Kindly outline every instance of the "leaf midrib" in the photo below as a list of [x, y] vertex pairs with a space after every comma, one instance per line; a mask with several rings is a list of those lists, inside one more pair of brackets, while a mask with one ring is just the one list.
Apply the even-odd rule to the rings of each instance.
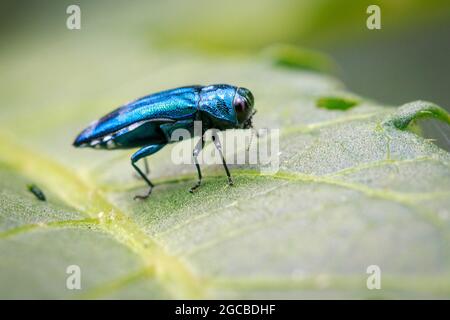
[[[204, 296], [207, 289], [214, 285], [214, 279], [200, 279], [177, 257], [167, 254], [163, 246], [159, 244], [158, 236], [152, 237], [148, 235], [126, 215], [119, 209], [109, 202], [97, 186], [92, 184], [58, 163], [26, 148], [15, 142], [8, 136], [0, 133], [0, 153], [4, 161], [25, 175], [38, 181], [57, 194], [66, 202], [80, 211], [96, 224], [98, 219], [99, 227], [113, 236], [116, 240], [125, 245], [140, 257], [144, 262], [145, 267], [136, 274], [137, 278], [150, 277], [158, 279], [175, 298], [200, 298]], [[279, 172], [272, 177], [289, 181], [321, 183], [334, 185], [358, 191], [368, 196], [394, 201], [410, 207], [419, 200], [415, 195], [375, 189], [359, 184], [346, 182], [335, 178], [348, 173], [373, 167], [399, 163], [399, 160], [386, 159], [381, 161], [369, 163], [323, 176], [316, 176], [292, 172]], [[385, 109], [383, 111], [340, 118], [300, 127], [287, 128], [284, 133], [301, 132], [310, 132], [331, 125], [348, 122], [355, 120], [364, 120], [387, 113]], [[258, 171], [237, 169], [238, 174], [256, 177], [260, 175]], [[135, 279], [134, 273], [117, 283], [128, 283], [128, 279]], [[428, 199], [442, 195], [434, 193], [420, 196]], [[437, 226], [432, 220], [433, 215], [425, 212], [425, 217], [428, 221]], [[431, 158], [403, 160], [410, 162], [428, 160], [439, 160]], [[94, 289], [92, 294], [96, 295], [105, 289]], [[104, 218], [97, 218], [102, 211]], [[59, 223], [54, 223], [55, 227], [59, 227]], [[35, 225], [30, 225], [30, 231]], [[178, 182], [184, 178], [177, 178]], [[49, 222], [48, 226], [54, 226]], [[62, 222], [61, 227], [66, 226]], [[114, 283], [110, 286], [116, 287]]]
[[[43, 185], [54, 193], [60, 196], [66, 203], [80, 211], [86, 216], [93, 219], [99, 218], [99, 228], [107, 232], [117, 241], [125, 245], [142, 259], [149, 275], [154, 275], [174, 298], [202, 298], [205, 293], [205, 281], [201, 282], [187, 266], [177, 258], [166, 253], [163, 247], [154, 239], [145, 234], [136, 224], [119, 209], [109, 202], [103, 194], [94, 186], [80, 179], [80, 177], [56, 162], [13, 142], [10, 137], [0, 134], [0, 152], [3, 161], [7, 163], [13, 168]], [[64, 188], [59, 187], [64, 184]]]

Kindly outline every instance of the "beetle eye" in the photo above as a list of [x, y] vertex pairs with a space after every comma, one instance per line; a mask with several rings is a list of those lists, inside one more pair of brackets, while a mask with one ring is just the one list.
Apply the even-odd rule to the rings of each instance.
[[240, 113], [245, 111], [246, 107], [245, 101], [242, 99], [238, 99], [238, 101], [236, 103], [235, 109], [237, 113]]
[[234, 108], [239, 122], [242, 122], [246, 120], [247, 110], [248, 112], [248, 107], [246, 102], [245, 99], [241, 98], [242, 97], [237, 97], [234, 102]]

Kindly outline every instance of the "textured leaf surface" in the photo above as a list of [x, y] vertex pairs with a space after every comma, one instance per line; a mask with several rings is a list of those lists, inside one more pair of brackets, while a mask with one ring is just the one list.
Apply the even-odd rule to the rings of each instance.
[[[450, 211], [450, 155], [407, 128], [419, 118], [434, 117], [450, 124], [448, 113], [428, 102], [409, 103], [399, 110], [346, 93], [338, 80], [316, 73], [279, 67], [261, 57], [222, 58], [193, 55], [161, 54], [142, 48], [139, 36], [122, 38], [119, 30], [115, 38], [100, 37], [94, 32], [65, 35], [65, 41], [44, 39], [2, 52], [2, 58], [12, 62], [3, 68], [0, 83], [2, 97], [0, 144], [0, 297], [5, 298], [297, 298], [425, 298], [450, 296]], [[254, 92], [258, 112], [254, 121], [259, 128], [280, 128], [280, 171], [274, 175], [261, 175], [258, 166], [234, 166], [235, 187], [228, 187], [220, 166], [205, 169], [205, 184], [193, 195], [186, 192], [195, 180], [195, 168], [170, 164], [170, 146], [150, 158], [151, 174], [158, 186], [149, 201], [133, 202], [133, 194], [144, 192], [144, 184], [134, 178], [128, 159], [131, 153], [73, 149], [71, 143], [78, 131], [91, 121], [126, 101], [153, 91], [188, 84], [219, 82], [246, 86]], [[366, 267], [374, 264], [380, 266], [382, 273], [382, 291], [369, 291], [366, 287]], [[82, 272], [81, 291], [65, 289], [68, 265], [80, 265]], [[37, 184], [47, 196], [48, 202], [40, 202], [25, 187], [31, 183]], [[331, 100], [332, 104], [348, 101], [357, 102], [350, 108], [329, 108], [317, 105]], [[123, 43], [127, 50], [117, 50], [118, 43]]]

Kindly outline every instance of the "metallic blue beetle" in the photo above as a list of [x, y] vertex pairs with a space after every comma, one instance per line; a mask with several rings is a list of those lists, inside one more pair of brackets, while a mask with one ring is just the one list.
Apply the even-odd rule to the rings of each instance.
[[[193, 153], [193, 157], [198, 175], [198, 182], [190, 189], [191, 193], [201, 185], [202, 176], [197, 157], [204, 145], [204, 133], [209, 129], [225, 130], [234, 128], [239, 129], [245, 129], [252, 128], [252, 118], [254, 114], [254, 97], [248, 89], [224, 84], [208, 86], [194, 86], [182, 87], [156, 93], [143, 97], [122, 106], [94, 122], [79, 134], [73, 144], [76, 147], [88, 147], [106, 149], [123, 149], [141, 147], [131, 158], [131, 164], [141, 177], [145, 180], [150, 188], [146, 195], [134, 197], [143, 200], [150, 195], [154, 186], [148, 177], [148, 165], [145, 161], [146, 175], [142, 172], [136, 164], [138, 160], [154, 154], [167, 144], [172, 143], [171, 139], [172, 131], [181, 128], [188, 129], [192, 137], [194, 133], [194, 121], [202, 121], [202, 137], [195, 147]], [[221, 146], [217, 135], [213, 135], [213, 141], [222, 158], [223, 163], [228, 179], [228, 183], [232, 186], [232, 179], [223, 155]]]

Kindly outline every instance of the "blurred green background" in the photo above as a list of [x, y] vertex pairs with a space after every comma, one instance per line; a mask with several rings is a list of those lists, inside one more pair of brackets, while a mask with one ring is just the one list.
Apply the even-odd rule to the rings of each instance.
[[[30, 62], [35, 55], [35, 48], [40, 47], [45, 50], [67, 41], [79, 41], [86, 34], [92, 34], [100, 43], [117, 38], [126, 39], [133, 31], [133, 39], [138, 38], [145, 54], [163, 48], [166, 52], [189, 53], [201, 52], [213, 55], [252, 55], [257, 59], [266, 48], [279, 43], [296, 45], [302, 48], [314, 49], [329, 55], [337, 63], [333, 73], [345, 83], [350, 91], [378, 100], [383, 103], [395, 105], [418, 99], [430, 100], [446, 108], [450, 109], [450, 2], [446, 0], [393, 0], [375, 1], [353, 0], [239, 0], [217, 1], [206, 0], [132, 1], [2, 1], [0, 13], [1, 50], [0, 65], [15, 64], [16, 58], [26, 56]], [[431, 121], [425, 124], [425, 136], [436, 139], [440, 146], [450, 150], [449, 129], [445, 126]], [[66, 9], [69, 4], [79, 4], [82, 12], [82, 30], [69, 32], [66, 27]], [[375, 3], [381, 7], [382, 30], [370, 30], [366, 28], [367, 6]], [[128, 48], [121, 46], [112, 49], [126, 57]], [[18, 76], [2, 72], [5, 83]], [[112, 76], [115, 66], [110, 66]], [[48, 70], [48, 78], [53, 70]]]
[[[266, 181], [243, 178], [230, 195], [224, 192], [223, 180], [210, 178], [209, 186], [201, 190], [206, 198], [192, 197], [186, 192], [194, 171], [186, 171], [190, 178], [183, 183], [168, 183], [155, 193], [155, 201], [135, 204], [131, 197], [144, 186], [134, 178], [129, 162], [130, 151], [114, 152], [81, 151], [71, 147], [72, 140], [86, 124], [130, 99], [152, 92], [198, 81], [202, 84], [222, 81], [240, 85], [252, 84], [259, 110], [255, 120], [256, 127], [268, 127], [279, 118], [292, 126], [322, 123], [338, 116], [336, 111], [317, 109], [313, 103], [318, 94], [337, 89], [363, 96], [365, 104], [349, 111], [355, 116], [380, 111], [371, 100], [394, 106], [419, 99], [429, 100], [450, 109], [450, 43], [450, 1], [396, 0], [374, 1], [324, 0], [178, 1], [32, 0], [26, 1], [1, 1], [0, 14], [0, 133], [2, 153], [8, 164], [21, 160], [15, 171], [2, 179], [5, 202], [6, 222], [18, 227], [22, 223], [79, 217], [71, 214], [73, 202], [91, 215], [109, 211], [109, 204], [84, 208], [91, 199], [93, 190], [103, 190], [111, 203], [118, 206], [152, 237], [169, 230], [162, 240], [169, 253], [180, 254], [185, 247], [194, 249], [234, 230], [235, 226], [252, 227], [253, 221], [279, 216], [279, 212], [301, 214], [299, 223], [276, 229], [273, 234], [287, 234], [278, 240], [269, 233], [249, 239], [257, 244], [253, 261], [242, 259], [253, 246], [236, 242], [241, 248], [225, 259], [216, 259], [222, 252], [186, 259], [208, 277], [227, 276], [236, 270], [245, 275], [254, 273], [253, 264], [272, 256], [275, 263], [255, 273], [267, 276], [273, 270], [290, 284], [290, 267], [300, 261], [289, 257], [300, 248], [298, 260], [307, 256], [306, 271], [301, 268], [295, 277], [308, 279], [308, 266], [322, 267], [311, 276], [317, 275], [319, 292], [322, 288], [321, 269], [335, 276], [348, 273], [354, 282], [336, 282], [335, 287], [344, 292], [345, 296], [378, 297], [360, 286], [361, 266], [372, 251], [387, 264], [387, 274], [392, 273], [389, 291], [379, 297], [397, 297], [399, 287], [401, 297], [443, 296], [448, 292], [446, 206], [447, 168], [437, 163], [430, 170], [426, 162], [421, 169], [386, 169], [385, 176], [373, 171], [380, 188], [412, 192], [408, 200], [418, 193], [444, 192], [440, 199], [417, 201], [424, 210], [382, 201], [330, 187], [323, 189], [309, 184], [266, 196], [262, 191], [278, 187]], [[61, 266], [74, 257], [85, 266], [89, 290], [129, 273], [137, 256], [119, 252], [121, 244], [106, 241], [93, 245], [98, 232], [61, 232], [59, 236], [50, 230], [29, 246], [27, 237], [4, 243], [3, 275], [12, 296], [26, 292], [35, 297], [52, 297], [63, 289], [58, 281], [66, 275]], [[361, 144], [352, 143], [364, 127], [353, 127], [342, 146], [338, 143], [343, 136], [333, 131], [324, 135], [316, 153], [298, 153], [309, 172], [322, 167], [322, 152], [334, 143], [340, 152], [330, 152], [332, 160], [353, 161], [339, 147], [347, 145], [364, 149], [361, 155], [386, 151], [366, 136]], [[152, 173], [173, 181], [184, 169], [167, 161], [170, 150], [165, 149], [151, 160]], [[449, 151], [450, 128], [435, 121], [425, 121], [424, 135]], [[367, 6], [376, 3], [381, 7], [382, 30], [366, 29]], [[223, 205], [231, 208], [199, 225], [178, 229], [178, 225]], [[35, 198], [24, 187], [31, 177], [41, 184], [50, 201], [35, 207]], [[66, 9], [71, 3], [81, 6], [81, 30], [68, 30]], [[396, 143], [403, 152], [414, 151], [410, 156], [422, 153], [424, 144], [398, 138]], [[307, 135], [294, 150], [314, 145], [317, 138]], [[274, 61], [294, 68], [314, 70], [309, 72], [270, 67]], [[227, 205], [250, 196], [256, 199], [237, 208]], [[426, 218], [439, 215], [438, 228], [430, 230]], [[160, 268], [163, 276], [179, 279], [173, 268]], [[43, 210], [49, 204], [62, 206], [47, 216]], [[316, 203], [325, 206], [324, 215], [317, 218]], [[87, 183], [86, 193], [77, 185], [78, 177]], [[275, 249], [273, 256], [266, 244], [272, 241]], [[23, 201], [31, 210], [16, 209]], [[65, 177], [65, 171], [74, 171], [73, 177]], [[259, 210], [268, 203], [269, 211]], [[349, 89], [343, 90], [339, 78]], [[329, 74], [333, 77], [318, 75], [314, 72]], [[306, 290], [304, 296], [317, 293]], [[63, 290], [63, 298], [71, 293]]]

